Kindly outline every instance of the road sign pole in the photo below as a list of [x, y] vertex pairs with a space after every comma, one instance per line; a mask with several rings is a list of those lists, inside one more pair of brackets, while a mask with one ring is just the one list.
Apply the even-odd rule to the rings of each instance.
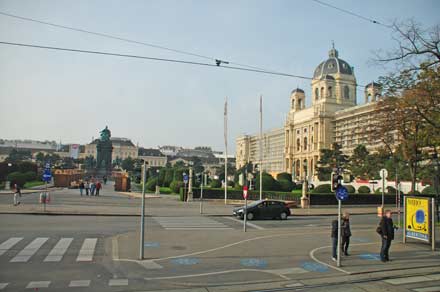
[[337, 242], [337, 266], [340, 267], [341, 265], [341, 200], [338, 200], [338, 232], [337, 237], [338, 235]]
[[403, 209], [404, 213], [403, 218], [403, 224], [402, 229], [403, 237], [402, 242], [405, 243], [406, 243], [406, 216], [407, 212], [406, 207], [406, 198], [404, 195], [403, 200]]
[[243, 229], [245, 233], [246, 232], [247, 218], [247, 196], [245, 197], [245, 201], [244, 216], [244, 225]]
[[435, 229], [435, 200], [433, 197], [431, 200], [431, 237], [432, 251], [435, 251], [436, 244]]
[[[385, 185], [385, 180], [384, 171], [382, 171], [382, 210], [384, 207], [384, 195], [385, 189], [384, 191]], [[383, 210], [382, 211], [383, 213]]]
[[141, 223], [140, 234], [140, 244], [139, 255], [139, 259], [142, 260], [144, 259], [144, 238], [145, 218], [145, 183], [146, 165], [145, 160], [142, 167], [142, 194], [141, 213], [141, 220], [140, 225]]
[[201, 181], [201, 185], [200, 200], [200, 214], [203, 214], [203, 192], [204, 176], [202, 172]]

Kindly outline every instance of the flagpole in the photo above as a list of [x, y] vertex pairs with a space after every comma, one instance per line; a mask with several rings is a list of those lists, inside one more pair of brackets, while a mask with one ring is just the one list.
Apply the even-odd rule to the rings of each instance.
[[227, 176], [227, 135], [227, 97], [225, 98], [224, 115], [224, 134], [225, 150], [225, 154], [224, 158], [225, 164], [225, 172], [224, 185], [225, 183], [224, 190], [224, 198], [225, 206], [227, 203], [227, 189], [228, 185]]
[[260, 164], [259, 171], [260, 169], [259, 187], [259, 195], [261, 201], [262, 199], [262, 191], [263, 187], [262, 185], [263, 167], [263, 145], [262, 122], [263, 117], [262, 112], [262, 95], [260, 95], [260, 142], [259, 140], [260, 146], [259, 144], [260, 152]]

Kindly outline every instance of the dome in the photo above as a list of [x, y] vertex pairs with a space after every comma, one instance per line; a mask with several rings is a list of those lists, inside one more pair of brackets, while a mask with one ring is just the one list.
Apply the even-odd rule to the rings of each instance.
[[368, 88], [372, 88], [370, 87], [374, 88], [379, 89], [381, 88], [381, 84], [374, 82], [372, 82], [368, 84], [365, 86], [365, 92]]
[[327, 60], [320, 63], [315, 70], [313, 78], [316, 79], [320, 79], [324, 77], [329, 74], [337, 74], [337, 73], [349, 75], [354, 75], [352, 67], [345, 61], [338, 57], [338, 51], [333, 47], [329, 52], [329, 57]]
[[296, 93], [294, 92], [304, 93], [304, 90], [300, 89], [301, 88], [297, 88], [293, 90], [292, 90], [291, 94]]

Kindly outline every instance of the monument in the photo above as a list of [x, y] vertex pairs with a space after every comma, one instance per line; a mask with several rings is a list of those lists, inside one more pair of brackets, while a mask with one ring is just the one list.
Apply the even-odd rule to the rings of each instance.
[[111, 133], [107, 126], [100, 133], [100, 138], [97, 144], [97, 161], [96, 168], [98, 176], [102, 176], [111, 174], [112, 168], [112, 152], [113, 148], [112, 143], [110, 139]]

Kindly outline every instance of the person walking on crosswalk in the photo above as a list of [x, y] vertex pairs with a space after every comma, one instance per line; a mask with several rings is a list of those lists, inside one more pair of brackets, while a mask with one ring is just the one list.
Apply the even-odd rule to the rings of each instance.
[[15, 184], [14, 187], [14, 206], [16, 206], [20, 204], [21, 190], [19, 186], [17, 185], [19, 184]]

